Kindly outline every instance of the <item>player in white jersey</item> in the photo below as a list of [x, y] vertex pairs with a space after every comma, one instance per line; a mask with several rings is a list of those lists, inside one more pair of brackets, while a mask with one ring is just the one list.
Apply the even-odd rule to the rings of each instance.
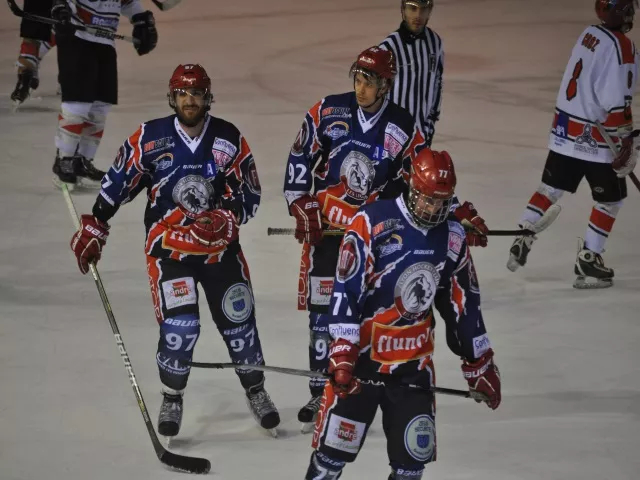
[[113, 39], [80, 30], [73, 27], [87, 25], [115, 33], [118, 28], [121, 14], [127, 16], [133, 25], [134, 47], [139, 55], [144, 55], [155, 48], [158, 37], [152, 12], [144, 10], [140, 0], [54, 0], [51, 12], [51, 17], [61, 23], [55, 26], [58, 49], [58, 65], [62, 99], [55, 142], [57, 151], [53, 168], [55, 185], [61, 186], [64, 182], [71, 191], [76, 186], [98, 186], [105, 172], [94, 167], [93, 160], [102, 137], [107, 115], [112, 105], [117, 104], [118, 97], [116, 52]]
[[[520, 220], [520, 227], [525, 228], [537, 221], [551, 205], [555, 204], [565, 192], [575, 193], [583, 177], [588, 180], [594, 202], [584, 240], [580, 240], [574, 271], [578, 278], [574, 284], [576, 288], [601, 288], [611, 286], [614, 270], [605, 266], [601, 254], [627, 192], [625, 176], [632, 172], [637, 160], [637, 151], [634, 144], [631, 104], [637, 80], [637, 55], [634, 43], [625, 35], [632, 27], [637, 0], [595, 0], [595, 10], [602, 24], [586, 27], [574, 47], [562, 81], [557, 99], [554, 119], [549, 139], [549, 152], [540, 186], [531, 198]], [[525, 264], [535, 236], [516, 237], [510, 251], [510, 257], [506, 267], [513, 271]], [[622, 145], [619, 153], [610, 150], [596, 123], [603, 125], [608, 134]]]

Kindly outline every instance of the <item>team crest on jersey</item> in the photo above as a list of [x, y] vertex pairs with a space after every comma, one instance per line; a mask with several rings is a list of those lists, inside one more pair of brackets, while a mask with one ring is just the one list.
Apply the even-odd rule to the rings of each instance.
[[357, 242], [355, 236], [347, 236], [344, 241], [341, 247], [337, 275], [337, 280], [344, 283], [353, 277], [359, 269], [360, 263], [360, 255], [357, 246]]
[[193, 218], [205, 211], [209, 208], [209, 201], [213, 194], [213, 187], [206, 179], [199, 175], [188, 175], [179, 180], [173, 189], [172, 196], [174, 202], [181, 207], [183, 211], [188, 217]]
[[303, 153], [303, 146], [307, 143], [309, 136], [309, 131], [306, 119], [304, 120], [292, 147], [291, 154], [295, 156], [301, 156]]
[[342, 164], [340, 172], [340, 177], [342, 181], [346, 186], [347, 194], [351, 197], [357, 200], [362, 201], [366, 200], [373, 183], [375, 172], [374, 166], [367, 156], [360, 152], [352, 151], [347, 156]]
[[349, 134], [349, 126], [346, 122], [342, 121], [337, 121], [330, 124], [325, 130], [325, 134], [334, 140], [336, 140]]
[[395, 305], [401, 315], [405, 318], [414, 320], [422, 317], [428, 311], [432, 304], [440, 279], [440, 275], [436, 268], [431, 264], [427, 262], [421, 262], [410, 266], [401, 274], [396, 283], [394, 291]]
[[591, 155], [597, 155], [598, 151], [598, 145], [597, 141], [593, 137], [593, 127], [590, 123], [585, 123], [583, 131], [580, 135], [575, 138], [575, 142], [574, 149], [579, 152]]

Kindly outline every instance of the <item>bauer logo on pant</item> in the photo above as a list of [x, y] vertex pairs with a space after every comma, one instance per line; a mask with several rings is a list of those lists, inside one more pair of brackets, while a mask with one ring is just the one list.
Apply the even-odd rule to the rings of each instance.
[[435, 447], [435, 425], [433, 419], [428, 415], [419, 415], [410, 421], [405, 430], [404, 441], [407, 452], [415, 459], [420, 462], [426, 462], [431, 460], [433, 456]]
[[241, 323], [247, 320], [251, 314], [253, 305], [251, 293], [247, 285], [241, 283], [237, 283], [230, 287], [226, 292], [223, 299], [223, 310], [228, 319], [235, 323]]
[[190, 304], [194, 304], [197, 302], [195, 282], [192, 277], [185, 277], [163, 282], [162, 286], [164, 294], [166, 308], [169, 309], [175, 308]]

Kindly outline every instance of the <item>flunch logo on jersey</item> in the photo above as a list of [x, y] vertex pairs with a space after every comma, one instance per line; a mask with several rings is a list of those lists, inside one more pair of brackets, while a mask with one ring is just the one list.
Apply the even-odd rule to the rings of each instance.
[[304, 146], [307, 142], [309, 137], [309, 131], [306, 119], [304, 120], [292, 147], [291, 154], [295, 156], [300, 156], [303, 154], [303, 150]]
[[175, 143], [172, 136], [166, 137], [159, 139], [150, 141], [145, 143], [143, 147], [143, 153], [150, 153], [159, 151], [175, 147]]
[[255, 194], [261, 194], [261, 187], [254, 159], [252, 157], [249, 161], [249, 164], [247, 168], [247, 172], [246, 181], [250, 191]]
[[405, 318], [414, 320], [422, 317], [428, 311], [432, 304], [440, 279], [440, 275], [436, 268], [431, 264], [427, 262], [420, 262], [410, 266], [401, 274], [396, 283], [394, 291], [395, 305], [399, 313]]
[[322, 212], [329, 224], [336, 227], [344, 227], [350, 223], [358, 208], [358, 207], [350, 204], [342, 200], [331, 195], [326, 195], [323, 202]]
[[224, 139], [216, 138], [214, 141], [212, 148], [212, 152], [216, 165], [221, 168], [225, 166], [230, 162], [231, 162], [237, 151], [237, 147], [230, 142]]
[[403, 363], [422, 358], [433, 353], [434, 348], [433, 339], [433, 332], [430, 327], [430, 320], [413, 325], [399, 327], [374, 323], [372, 328], [370, 358], [375, 361], [384, 364], [392, 364]]
[[351, 197], [357, 200], [362, 201], [366, 200], [373, 183], [375, 175], [375, 170], [371, 161], [367, 156], [360, 152], [352, 151], [347, 156], [343, 162], [341, 167], [340, 174], [341, 181], [346, 185], [347, 194]]
[[346, 122], [342, 121], [337, 121], [330, 124], [325, 130], [325, 134], [334, 140], [338, 139], [349, 134], [349, 126]]
[[348, 235], [343, 242], [340, 251], [337, 274], [337, 280], [343, 283], [352, 278], [357, 272], [360, 266], [361, 261], [356, 238], [352, 235]]
[[180, 206], [184, 213], [190, 218], [194, 218], [209, 208], [209, 201], [213, 194], [213, 188], [207, 180], [199, 175], [188, 175], [179, 180], [173, 190], [172, 195], [173, 201]]
[[172, 166], [174, 158], [173, 154], [168, 152], [158, 156], [158, 157], [151, 162], [155, 166], [155, 170], [158, 171], [164, 170]]

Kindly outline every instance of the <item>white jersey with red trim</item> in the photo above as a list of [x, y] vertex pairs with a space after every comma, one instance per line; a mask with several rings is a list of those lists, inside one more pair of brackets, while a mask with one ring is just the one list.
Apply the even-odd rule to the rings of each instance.
[[[67, 0], [72, 12], [72, 24], [77, 25], [84, 25], [92, 27], [96, 27], [113, 33], [117, 32], [121, 14], [131, 19], [134, 14], [142, 13], [145, 10], [139, 0]], [[114, 46], [114, 40], [98, 36], [88, 32], [76, 31], [75, 36], [88, 41]]]
[[557, 99], [554, 120], [549, 139], [549, 147], [552, 151], [578, 159], [601, 163], [610, 163], [613, 159], [613, 155], [597, 128], [596, 121], [602, 123], [611, 136], [617, 137], [626, 133], [633, 129], [633, 122], [631, 104], [637, 81], [637, 53], [634, 43], [622, 33], [593, 25], [585, 29], [574, 47], [561, 84]]

